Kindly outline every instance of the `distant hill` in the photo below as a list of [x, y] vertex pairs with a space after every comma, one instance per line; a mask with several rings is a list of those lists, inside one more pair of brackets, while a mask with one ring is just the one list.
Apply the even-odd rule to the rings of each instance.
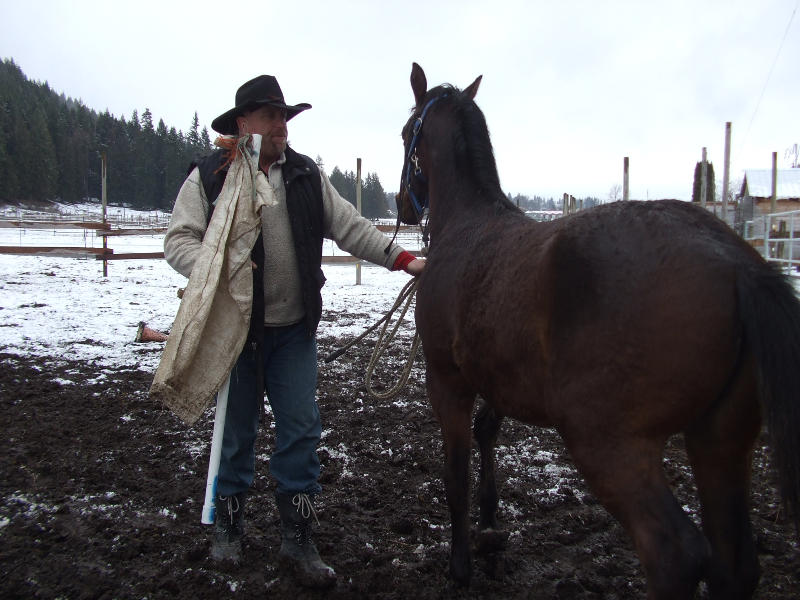
[[51, 200], [73, 203], [101, 196], [101, 155], [107, 153], [108, 203], [144, 210], [157, 209], [170, 210], [192, 158], [212, 150], [207, 128], [199, 130], [196, 112], [187, 134], [161, 121], [154, 125], [151, 111], [146, 107], [140, 116], [136, 109], [129, 119], [112, 115], [107, 111], [98, 113], [76, 100], [52, 90], [46, 82], [30, 81], [12, 59], [4, 59], [0, 65], [0, 202], [11, 203]]

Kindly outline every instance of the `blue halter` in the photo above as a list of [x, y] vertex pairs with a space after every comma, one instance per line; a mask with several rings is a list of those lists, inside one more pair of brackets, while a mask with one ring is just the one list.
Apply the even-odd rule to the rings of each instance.
[[423, 184], [427, 183], [427, 180], [422, 172], [416, 153], [416, 149], [424, 120], [431, 106], [440, 99], [446, 97], [447, 93], [435, 97], [428, 101], [421, 114], [414, 123], [413, 128], [413, 136], [407, 153], [406, 160], [405, 187], [416, 214], [420, 220], [424, 211], [428, 206], [427, 192], [420, 200], [414, 192], [412, 188], [412, 164], [413, 166], [413, 176]]

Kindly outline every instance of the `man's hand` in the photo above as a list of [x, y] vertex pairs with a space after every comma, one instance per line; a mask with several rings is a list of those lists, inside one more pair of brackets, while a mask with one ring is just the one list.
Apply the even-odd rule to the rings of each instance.
[[426, 263], [425, 259], [416, 258], [406, 265], [405, 269], [407, 273], [412, 275], [416, 277], [421, 274], [425, 267]]

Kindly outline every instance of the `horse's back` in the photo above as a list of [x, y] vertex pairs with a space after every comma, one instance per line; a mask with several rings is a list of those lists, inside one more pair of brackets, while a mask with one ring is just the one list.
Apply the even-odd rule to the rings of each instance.
[[723, 223], [703, 209], [678, 201], [658, 201], [654, 202], [620, 202], [586, 211], [565, 220], [554, 233], [546, 263], [555, 271], [556, 293], [561, 296], [558, 304], [567, 308], [580, 306], [594, 312], [604, 308], [616, 312], [628, 310], [653, 308], [671, 301], [696, 310], [706, 303], [713, 302], [715, 294], [730, 295], [736, 270], [744, 265], [763, 264], [756, 252]]
[[[556, 235], [548, 262], [554, 284], [550, 322], [557, 376], [564, 380], [597, 365], [587, 382], [597, 391], [623, 398], [618, 383], [623, 380], [629, 392], [626, 402], [663, 402], [666, 412], [678, 399], [696, 402], [698, 409], [714, 398], [732, 373], [739, 358], [741, 330], [737, 312], [736, 279], [739, 268], [763, 264], [763, 260], [727, 226], [703, 209], [676, 201], [616, 203], [590, 211], [564, 223]], [[668, 421], [667, 415], [652, 414], [652, 418]]]
[[[448, 265], [452, 280], [427, 296], [421, 286], [423, 310], [436, 312], [420, 330], [429, 347], [454, 364], [479, 394], [496, 403], [500, 412], [532, 422], [559, 422], [565, 413], [575, 414], [574, 404], [581, 403], [598, 412], [619, 410], [647, 401], [665, 408], [651, 413], [652, 422], [667, 423], [677, 394], [680, 403], [695, 402], [699, 411], [706, 399], [715, 395], [736, 366], [740, 328], [736, 312], [736, 272], [742, 265], [763, 263], [759, 256], [718, 219], [700, 208], [676, 201], [654, 202], [625, 202], [602, 206], [550, 223], [527, 223], [516, 218], [498, 220], [505, 225], [498, 234], [487, 221], [483, 234], [471, 238], [485, 245], [480, 253], [466, 244], [451, 249], [450, 262], [455, 263], [460, 249], [464, 254], [459, 265]], [[531, 401], [519, 402], [523, 394]], [[439, 264], [442, 275], [448, 269]]]

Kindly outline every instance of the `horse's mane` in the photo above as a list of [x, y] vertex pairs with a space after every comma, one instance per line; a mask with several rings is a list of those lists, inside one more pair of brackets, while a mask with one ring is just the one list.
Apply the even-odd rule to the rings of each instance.
[[488, 200], [493, 201], [506, 208], [519, 210], [506, 196], [501, 187], [489, 131], [483, 113], [474, 101], [460, 89], [447, 83], [428, 90], [425, 101], [447, 93], [447, 101], [452, 107], [461, 126], [453, 135], [455, 159], [458, 166], [466, 172], [476, 182], [479, 192]]

